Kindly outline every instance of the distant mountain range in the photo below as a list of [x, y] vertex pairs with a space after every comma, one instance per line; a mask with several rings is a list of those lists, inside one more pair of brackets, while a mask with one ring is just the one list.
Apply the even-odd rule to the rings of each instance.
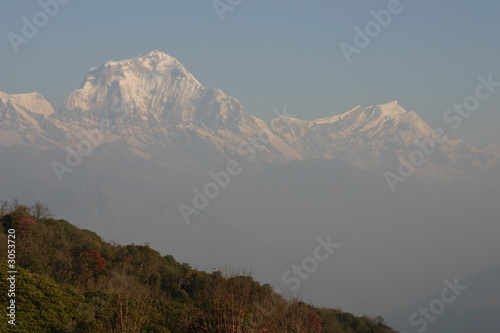
[[[181, 165], [196, 151], [215, 158], [244, 157], [258, 163], [264, 162], [279, 163], [300, 160], [318, 159], [329, 160], [339, 158], [352, 165], [363, 169], [377, 168], [386, 169], [391, 162], [421, 148], [417, 145], [432, 137], [432, 129], [414, 112], [407, 112], [395, 101], [385, 104], [364, 108], [359, 106], [343, 114], [309, 121], [282, 116], [267, 123], [247, 113], [239, 101], [217, 89], [204, 87], [175, 58], [158, 51], [152, 51], [136, 58], [122, 61], [111, 61], [88, 71], [80, 88], [72, 92], [57, 111], [38, 93], [9, 95], [0, 92], [0, 146], [20, 144], [42, 150], [76, 148], [81, 141], [88, 141], [82, 133], [104, 134], [100, 148], [116, 144], [123, 150], [142, 158], [160, 162], [175, 157]], [[467, 144], [460, 140], [445, 139], [437, 147], [434, 158], [419, 169], [417, 175], [434, 178], [465, 177], [476, 169], [488, 169], [499, 165], [500, 147], [490, 146], [480, 149]]]

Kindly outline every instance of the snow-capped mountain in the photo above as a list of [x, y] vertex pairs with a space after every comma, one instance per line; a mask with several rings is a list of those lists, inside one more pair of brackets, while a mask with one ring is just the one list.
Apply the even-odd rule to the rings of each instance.
[[[190, 143], [220, 153], [238, 154], [240, 144], [245, 143], [247, 137], [257, 136], [262, 129], [269, 131], [263, 121], [248, 114], [238, 100], [225, 94], [218, 89], [204, 87], [175, 58], [158, 51], [152, 51], [130, 60], [108, 62], [87, 72], [81, 87], [69, 95], [56, 117], [69, 124], [76, 123], [94, 126], [104, 119], [109, 119], [117, 128], [115, 132], [131, 149], [144, 148], [142, 154], [154, 158], [166, 150], [180, 150], [179, 145], [183, 146]], [[295, 155], [286, 155], [291, 148], [284, 145], [283, 150], [272, 153], [268, 150], [259, 157], [270, 161], [299, 158]]]
[[[243, 158], [256, 163], [267, 162], [274, 163], [298, 160], [340, 158], [357, 167], [365, 169], [385, 168], [409, 154], [432, 136], [432, 129], [414, 112], [407, 112], [397, 101], [364, 108], [359, 106], [343, 114], [309, 121], [283, 117], [276, 118], [269, 124], [247, 113], [239, 101], [217, 89], [205, 87], [175, 58], [159, 51], [152, 51], [133, 59], [107, 62], [88, 71], [80, 88], [71, 93], [57, 113], [39, 93], [12, 95], [0, 93], [0, 145], [7, 146], [18, 144], [33, 146], [41, 150], [70, 148], [86, 138], [83, 133], [102, 133], [102, 144], [99, 149], [108, 147], [161, 163], [171, 163], [174, 156], [177, 161], [196, 159], [200, 154], [207, 159]], [[464, 176], [469, 168], [487, 168], [499, 163], [500, 149], [494, 146], [478, 149], [458, 140], [450, 140], [444, 137], [442, 142], [435, 145], [432, 159], [419, 170], [418, 174], [434, 178], [442, 177], [444, 168], [448, 174]]]
[[44, 141], [43, 135], [45, 131], [43, 127], [48, 117], [54, 114], [54, 110], [50, 104], [39, 94], [35, 92], [31, 93], [10, 95], [0, 91], [0, 144], [4, 146], [10, 146], [16, 144], [36, 145]]
[[[274, 126], [281, 126], [286, 129], [280, 133], [283, 140], [297, 149], [301, 155], [307, 158], [329, 159], [333, 156], [337, 156], [354, 165], [364, 169], [377, 168], [387, 168], [397, 160], [410, 160], [412, 154], [425, 157], [425, 163], [419, 171], [419, 175], [435, 178], [439, 178], [444, 175], [438, 171], [444, 166], [448, 169], [447, 173], [457, 173], [464, 176], [460, 169], [467, 167], [488, 168], [497, 163], [500, 157], [500, 148], [491, 145], [482, 150], [467, 144], [461, 140], [450, 140], [444, 135], [436, 136], [433, 129], [418, 116], [414, 111], [408, 112], [395, 100], [386, 104], [372, 106], [365, 108], [359, 106], [343, 114], [309, 121], [304, 121], [296, 119], [274, 119]], [[414, 163], [419, 166], [420, 160]]]
[[130, 60], [120, 61], [111, 61], [88, 71], [81, 87], [69, 95], [59, 113], [60, 118], [70, 121], [88, 119], [116, 118], [116, 113], [127, 112], [127, 117], [122, 121], [124, 125], [141, 126], [149, 128], [181, 124], [201, 123], [212, 128], [230, 127], [237, 125], [238, 121], [245, 117], [243, 108], [237, 100], [226, 95], [218, 89], [204, 87], [174, 58], [158, 51], [153, 51]]

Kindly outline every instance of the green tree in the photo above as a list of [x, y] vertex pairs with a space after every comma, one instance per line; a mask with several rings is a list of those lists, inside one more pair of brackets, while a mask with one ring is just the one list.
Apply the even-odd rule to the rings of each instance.
[[[63, 287], [50, 279], [27, 271], [19, 267], [17, 269], [16, 279], [15, 298], [16, 313], [15, 314], [15, 326], [8, 324], [4, 319], [0, 323], [0, 331], [5, 332], [25, 333], [42, 332], [55, 333], [74, 332], [80, 325], [91, 320], [91, 309], [85, 304], [83, 294], [70, 287]], [[0, 290], [4, 291], [9, 289], [9, 284], [7, 270], [7, 265], [5, 261], [0, 261]], [[1, 293], [2, 304], [6, 306], [10, 300], [5, 292]]]

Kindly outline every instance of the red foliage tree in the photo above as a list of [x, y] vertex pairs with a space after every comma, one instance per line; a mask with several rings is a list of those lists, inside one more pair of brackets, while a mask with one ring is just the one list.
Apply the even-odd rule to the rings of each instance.
[[15, 223], [15, 230], [21, 234], [25, 234], [29, 232], [33, 227], [36, 223], [37, 222], [33, 220], [25, 217], [20, 217]]
[[90, 251], [86, 251], [79, 253], [80, 258], [83, 262], [83, 263], [87, 265], [91, 268], [95, 270], [106, 270], [107, 262], [105, 258], [103, 258], [97, 250], [88, 250]]
[[318, 333], [322, 333], [323, 331], [323, 320], [318, 314], [314, 312], [310, 312], [308, 316], [308, 321], [312, 330], [311, 331], [311, 332]]

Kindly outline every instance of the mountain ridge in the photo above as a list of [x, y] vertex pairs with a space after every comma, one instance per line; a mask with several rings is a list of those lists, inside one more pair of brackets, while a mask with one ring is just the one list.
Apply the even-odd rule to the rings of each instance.
[[[84, 132], [100, 130], [104, 144], [118, 143], [139, 156], [153, 160], [161, 155], [180, 156], [192, 155], [200, 149], [211, 151], [214, 159], [227, 158], [245, 159], [254, 163], [286, 163], [296, 160], [341, 158], [361, 169], [386, 169], [401, 157], [419, 148], [420, 143], [432, 136], [432, 128], [413, 111], [407, 111], [395, 100], [385, 104], [364, 107], [358, 106], [342, 114], [311, 120], [283, 117], [275, 118], [268, 123], [248, 113], [239, 101], [218, 89], [205, 87], [175, 58], [156, 49], [131, 59], [118, 61], [109, 61], [88, 71], [80, 87], [71, 93], [57, 111], [38, 93], [10, 95], [0, 92], [1, 139], [0, 145], [12, 145], [16, 143], [34, 146], [43, 150], [52, 148], [64, 149], [85, 140]], [[476, 148], [460, 140], [450, 140], [444, 137], [443, 142], [436, 147], [435, 157], [419, 169], [418, 175], [425, 178], [443, 178], [439, 169], [454, 169], [455, 174], [465, 176], [470, 168], [489, 168], [499, 164], [500, 148], [492, 145], [484, 148]]]

